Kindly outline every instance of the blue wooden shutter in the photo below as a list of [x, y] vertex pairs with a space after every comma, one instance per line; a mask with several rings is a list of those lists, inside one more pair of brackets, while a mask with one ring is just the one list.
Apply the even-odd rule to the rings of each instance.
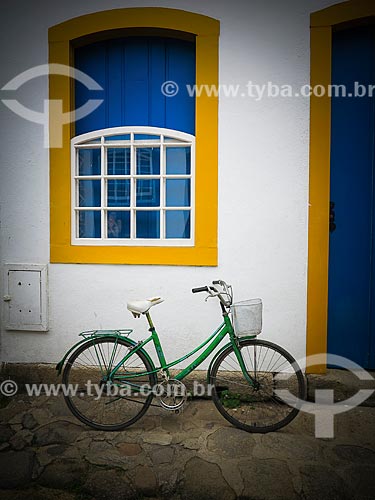
[[[79, 108], [90, 98], [103, 98], [104, 101], [100, 107], [88, 116], [76, 122], [76, 135], [104, 128], [120, 126], [147, 126], [166, 127], [195, 135], [195, 98], [188, 95], [186, 85], [195, 85], [195, 43], [176, 39], [156, 37], [129, 37], [120, 39], [109, 40], [88, 45], [75, 49], [75, 67], [89, 75], [103, 87], [104, 92], [91, 91], [77, 81], [75, 88], [75, 109]], [[161, 83], [168, 80], [175, 81], [179, 87], [179, 93], [173, 97], [165, 97], [161, 91]]]

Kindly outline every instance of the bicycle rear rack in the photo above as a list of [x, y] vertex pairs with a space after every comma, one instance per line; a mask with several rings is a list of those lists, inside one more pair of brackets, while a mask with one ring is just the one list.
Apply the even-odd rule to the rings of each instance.
[[99, 330], [85, 331], [80, 333], [79, 336], [80, 336], [86, 339], [91, 339], [89, 338], [104, 336], [102, 337], [115, 335], [116, 336], [128, 336], [134, 331], [131, 329], [117, 329], [113, 330]]

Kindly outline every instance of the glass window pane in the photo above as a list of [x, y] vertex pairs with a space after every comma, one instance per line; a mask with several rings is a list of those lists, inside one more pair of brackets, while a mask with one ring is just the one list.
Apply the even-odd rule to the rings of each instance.
[[112, 211], [108, 212], [107, 225], [107, 234], [108, 238], [130, 238], [130, 211]]
[[134, 140], [147, 140], [160, 141], [160, 136], [156, 135], [146, 134], [135, 134], [134, 136]]
[[153, 148], [137, 148], [136, 153], [136, 175], [160, 175], [160, 148], [155, 147]]
[[120, 179], [122, 180], [107, 180], [107, 205], [110, 207], [126, 207], [130, 206], [130, 180], [124, 179], [126, 180]]
[[121, 141], [126, 140], [130, 141], [130, 134], [119, 134], [121, 135], [116, 135], [106, 136], [105, 139], [106, 142]]
[[190, 179], [166, 179], [166, 206], [173, 207], [186, 206], [190, 206]]
[[146, 179], [142, 180], [137, 178], [136, 185], [136, 206], [141, 207], [155, 207], [160, 206], [160, 179]]
[[100, 144], [101, 142], [101, 138], [97, 138], [90, 140], [81, 142], [80, 144]]
[[186, 143], [187, 141], [180, 139], [173, 138], [169, 137], [164, 137], [164, 142], [167, 143], [177, 143], [181, 144], [182, 143]]
[[79, 180], [79, 207], [101, 207], [101, 180]]
[[177, 211], [172, 210], [170, 211], [166, 211], [166, 238], [190, 238], [190, 211], [183, 210]]
[[136, 211], [136, 238], [160, 238], [160, 211]]
[[108, 148], [107, 153], [107, 175], [130, 175], [130, 148]]
[[94, 211], [90, 210], [88, 211], [79, 211], [79, 238], [101, 238], [101, 211]]
[[179, 148], [168, 147], [166, 150], [166, 174], [173, 174], [190, 175], [191, 171], [191, 160], [190, 147], [177, 147]]
[[94, 149], [78, 149], [78, 175], [82, 176], [87, 175], [101, 175], [101, 151], [99, 147]]

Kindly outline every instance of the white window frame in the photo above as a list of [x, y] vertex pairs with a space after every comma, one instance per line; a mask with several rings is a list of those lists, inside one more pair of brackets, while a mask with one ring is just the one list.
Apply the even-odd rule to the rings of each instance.
[[[170, 246], [185, 247], [194, 246], [195, 214], [195, 136], [171, 129], [152, 127], [135, 127], [125, 126], [97, 130], [74, 137], [71, 141], [71, 241], [72, 245], [102, 246]], [[135, 207], [135, 185], [136, 179], [160, 179], [160, 207]], [[130, 179], [131, 185], [131, 196], [130, 207], [107, 207], [106, 192], [106, 179]], [[160, 212], [160, 238], [135, 238], [135, 216], [136, 210], [155, 211]], [[166, 191], [166, 179], [190, 179], [190, 207], [167, 207], [165, 203]], [[190, 211], [190, 238], [166, 238], [165, 229], [165, 213], [171, 210]], [[166, 150], [168, 146], [173, 147], [191, 147], [191, 167], [190, 174], [166, 174]], [[160, 175], [136, 175], [136, 151], [137, 147], [160, 147]], [[107, 218], [103, 213], [111, 211], [130, 211], [131, 217], [131, 231], [130, 238], [106, 238], [107, 230], [106, 224]], [[118, 147], [128, 147], [131, 151], [131, 168], [130, 175], [107, 175], [107, 159], [106, 148], [115, 148]], [[78, 188], [79, 180], [101, 180], [101, 207], [78, 207]], [[78, 149], [101, 149], [101, 175], [87, 176], [78, 176]], [[79, 238], [79, 214], [81, 210], [101, 211], [101, 238]], [[130, 140], [105, 141], [107, 136], [130, 134]], [[134, 140], [135, 134], [144, 134], [157, 135], [160, 139]], [[88, 143], [96, 139], [100, 140], [96, 143]], [[173, 139], [177, 142], [169, 142], [168, 139]]]

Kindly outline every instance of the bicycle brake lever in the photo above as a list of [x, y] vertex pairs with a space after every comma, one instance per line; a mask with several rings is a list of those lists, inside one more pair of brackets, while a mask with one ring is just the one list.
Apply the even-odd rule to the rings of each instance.
[[210, 291], [208, 296], [205, 298], [205, 302], [207, 302], [209, 298], [214, 298], [218, 296], [219, 294], [219, 292], [214, 292]]

